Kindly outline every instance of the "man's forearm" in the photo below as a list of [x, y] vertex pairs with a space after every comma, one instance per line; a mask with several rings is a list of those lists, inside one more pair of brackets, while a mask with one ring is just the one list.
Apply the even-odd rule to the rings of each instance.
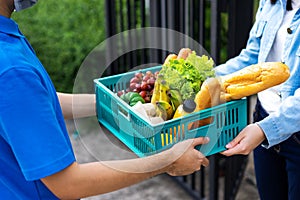
[[113, 191], [132, 185], [159, 174], [166, 172], [172, 162], [172, 154], [169, 150], [164, 153], [141, 159], [136, 159], [120, 161], [110, 161], [98, 162], [83, 164], [74, 163], [61, 172], [42, 179], [42, 180], [51, 191], [57, 196], [62, 199], [75, 199], [107, 193]]
[[71, 94], [61, 93], [57, 92], [58, 97], [59, 99], [63, 114], [65, 119], [79, 118], [84, 117], [95, 116], [96, 113], [95, 108], [95, 95], [93, 94]]
[[132, 185], [154, 176], [165, 172], [173, 176], [182, 176], [190, 174], [200, 169], [201, 165], [208, 166], [209, 162], [207, 158], [197, 150], [194, 147], [201, 144], [205, 144], [209, 141], [208, 138], [195, 138], [175, 144], [172, 148], [157, 154], [143, 158], [132, 159], [128, 160], [104, 161], [85, 164], [79, 164], [75, 162], [63, 170], [57, 173], [42, 179], [42, 182], [56, 195], [61, 199], [74, 199], [106, 193]]

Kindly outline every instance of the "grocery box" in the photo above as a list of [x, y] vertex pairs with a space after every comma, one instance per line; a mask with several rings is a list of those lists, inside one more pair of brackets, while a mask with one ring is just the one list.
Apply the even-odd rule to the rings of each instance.
[[[149, 70], [153, 72], [160, 70], [162, 66], [158, 66], [107, 77], [94, 79], [96, 99], [96, 108], [98, 121], [104, 126], [138, 156], [143, 157], [158, 153], [169, 148], [178, 142], [188, 139], [203, 136], [208, 136], [210, 140], [209, 144], [200, 145], [195, 147], [205, 155], [208, 156], [226, 150], [225, 145], [233, 139], [247, 124], [247, 98], [232, 101], [197, 112], [192, 113], [183, 117], [166, 121], [165, 122], [153, 125], [145, 118], [137, 113], [126, 103], [122, 99], [118, 97], [117, 92], [127, 89], [129, 81], [137, 71], [145, 72]], [[189, 130], [189, 124], [207, 118], [212, 118], [211, 123], [194, 129]]]

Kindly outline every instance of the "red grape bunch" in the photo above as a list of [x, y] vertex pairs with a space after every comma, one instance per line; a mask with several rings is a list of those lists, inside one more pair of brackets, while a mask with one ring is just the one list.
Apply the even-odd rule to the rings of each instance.
[[[141, 97], [145, 100], [145, 103], [147, 103], [151, 102], [151, 99], [157, 75], [158, 75], [159, 71], [155, 72], [154, 73], [150, 71], [146, 71], [145, 73], [141, 72], [137, 72], [130, 80], [129, 86], [126, 90], [125, 92], [135, 92], [139, 93]], [[117, 94], [120, 96], [121, 94], [122, 93]]]

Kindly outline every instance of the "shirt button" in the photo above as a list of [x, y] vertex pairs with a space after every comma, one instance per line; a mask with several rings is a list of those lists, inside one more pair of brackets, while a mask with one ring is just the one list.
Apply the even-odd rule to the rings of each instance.
[[288, 34], [292, 34], [292, 29], [291, 28], [287, 28], [287, 32]]

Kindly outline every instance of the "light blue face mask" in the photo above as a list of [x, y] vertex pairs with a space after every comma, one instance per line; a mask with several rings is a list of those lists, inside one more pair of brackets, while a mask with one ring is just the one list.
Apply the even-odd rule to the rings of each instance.
[[14, 0], [15, 10], [18, 11], [28, 8], [32, 6], [37, 3], [38, 0]]

